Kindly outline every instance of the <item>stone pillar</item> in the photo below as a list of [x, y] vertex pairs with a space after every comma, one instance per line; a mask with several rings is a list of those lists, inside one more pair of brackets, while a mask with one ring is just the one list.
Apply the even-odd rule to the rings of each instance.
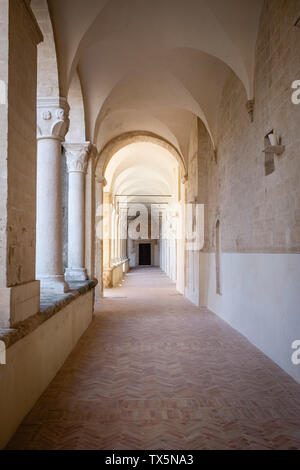
[[113, 240], [112, 239], [113, 218], [112, 209], [112, 196], [110, 192], [104, 191], [103, 196], [103, 287], [111, 287], [111, 275], [112, 277], [111, 269]]
[[103, 239], [104, 235], [103, 224], [104, 218], [103, 195], [103, 190], [107, 183], [104, 177], [95, 177], [96, 187], [96, 230], [95, 253], [95, 274], [98, 281], [95, 292], [96, 292], [96, 299], [103, 296], [103, 279], [102, 281], [103, 273]]
[[120, 260], [120, 220], [119, 209], [117, 205], [116, 225], [116, 238], [115, 251], [115, 255], [117, 262], [117, 264]]
[[85, 266], [87, 270], [88, 278], [93, 279], [95, 278], [95, 261], [96, 239], [96, 210], [97, 204], [96, 183], [95, 172], [98, 152], [97, 151], [97, 146], [91, 145], [88, 162], [87, 173], [85, 179]]
[[110, 261], [109, 266], [113, 266], [111, 265], [115, 263], [116, 239], [116, 211], [114, 207], [114, 205], [112, 205], [111, 224], [110, 237], [111, 235], [111, 248]]
[[36, 281], [35, 270], [36, 219], [36, 117], [37, 61], [37, 46], [43, 39], [41, 32], [28, 3], [23, 0], [1, 0], [0, 5], [0, 167], [0, 328], [9, 328], [37, 313], [40, 307], [40, 282]]
[[120, 224], [121, 230], [120, 228], [121, 248], [121, 259], [126, 259], [127, 257], [127, 208], [121, 207], [120, 210]]
[[42, 288], [60, 293], [68, 292], [68, 286], [64, 279], [62, 257], [62, 153], [61, 144], [68, 129], [69, 122], [68, 117], [69, 107], [65, 98], [48, 97], [46, 98], [38, 98], [37, 110], [38, 112], [38, 137], [37, 188], [37, 252], [36, 268], [37, 278], [40, 279]]
[[117, 209], [115, 209], [114, 224], [114, 258], [113, 256], [114, 263], [118, 262], [118, 245], [119, 241], [118, 236], [119, 220], [119, 216], [117, 212]]
[[87, 271], [85, 267], [85, 178], [87, 171], [89, 153], [91, 145], [87, 142], [82, 143], [63, 143], [66, 153], [67, 166], [69, 175], [68, 219], [68, 266], [65, 277], [67, 281], [83, 281], [87, 279]]

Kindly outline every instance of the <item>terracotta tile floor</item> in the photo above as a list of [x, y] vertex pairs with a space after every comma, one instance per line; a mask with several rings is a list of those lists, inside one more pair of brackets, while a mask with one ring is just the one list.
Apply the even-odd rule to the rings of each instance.
[[148, 269], [133, 271], [127, 275], [124, 286], [107, 292], [108, 297], [97, 305], [95, 319], [68, 360], [20, 427], [8, 446], [9, 449], [214, 449], [300, 449], [300, 386], [239, 334], [207, 310], [196, 308], [176, 292], [174, 286], [160, 270]]

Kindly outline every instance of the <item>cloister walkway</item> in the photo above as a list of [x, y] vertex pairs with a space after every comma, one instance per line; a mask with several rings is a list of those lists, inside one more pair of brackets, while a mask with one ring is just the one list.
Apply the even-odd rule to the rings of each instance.
[[94, 321], [62, 368], [23, 423], [9, 444], [8, 449], [231, 449], [300, 449], [300, 387], [295, 382], [244, 338], [216, 316], [205, 309], [198, 309], [175, 291], [175, 287], [163, 272], [154, 268], [132, 270], [126, 277], [121, 287], [107, 291], [104, 299], [96, 305]]

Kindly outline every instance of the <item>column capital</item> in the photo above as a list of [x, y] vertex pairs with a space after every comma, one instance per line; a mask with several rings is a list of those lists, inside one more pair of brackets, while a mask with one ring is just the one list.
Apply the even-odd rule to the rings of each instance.
[[66, 155], [68, 172], [78, 172], [87, 173], [87, 166], [91, 148], [92, 148], [90, 142], [76, 143], [71, 143], [63, 142], [63, 146], [66, 152]]
[[66, 99], [61, 97], [38, 97], [37, 102], [37, 140], [48, 139], [53, 139], [63, 141], [68, 130], [69, 126], [69, 106]]

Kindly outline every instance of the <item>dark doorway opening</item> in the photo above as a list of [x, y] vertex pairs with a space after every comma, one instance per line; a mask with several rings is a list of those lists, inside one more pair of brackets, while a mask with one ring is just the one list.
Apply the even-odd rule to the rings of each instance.
[[150, 266], [151, 264], [151, 245], [150, 243], [147, 243], [143, 244], [139, 244], [139, 265], [142, 266]]

